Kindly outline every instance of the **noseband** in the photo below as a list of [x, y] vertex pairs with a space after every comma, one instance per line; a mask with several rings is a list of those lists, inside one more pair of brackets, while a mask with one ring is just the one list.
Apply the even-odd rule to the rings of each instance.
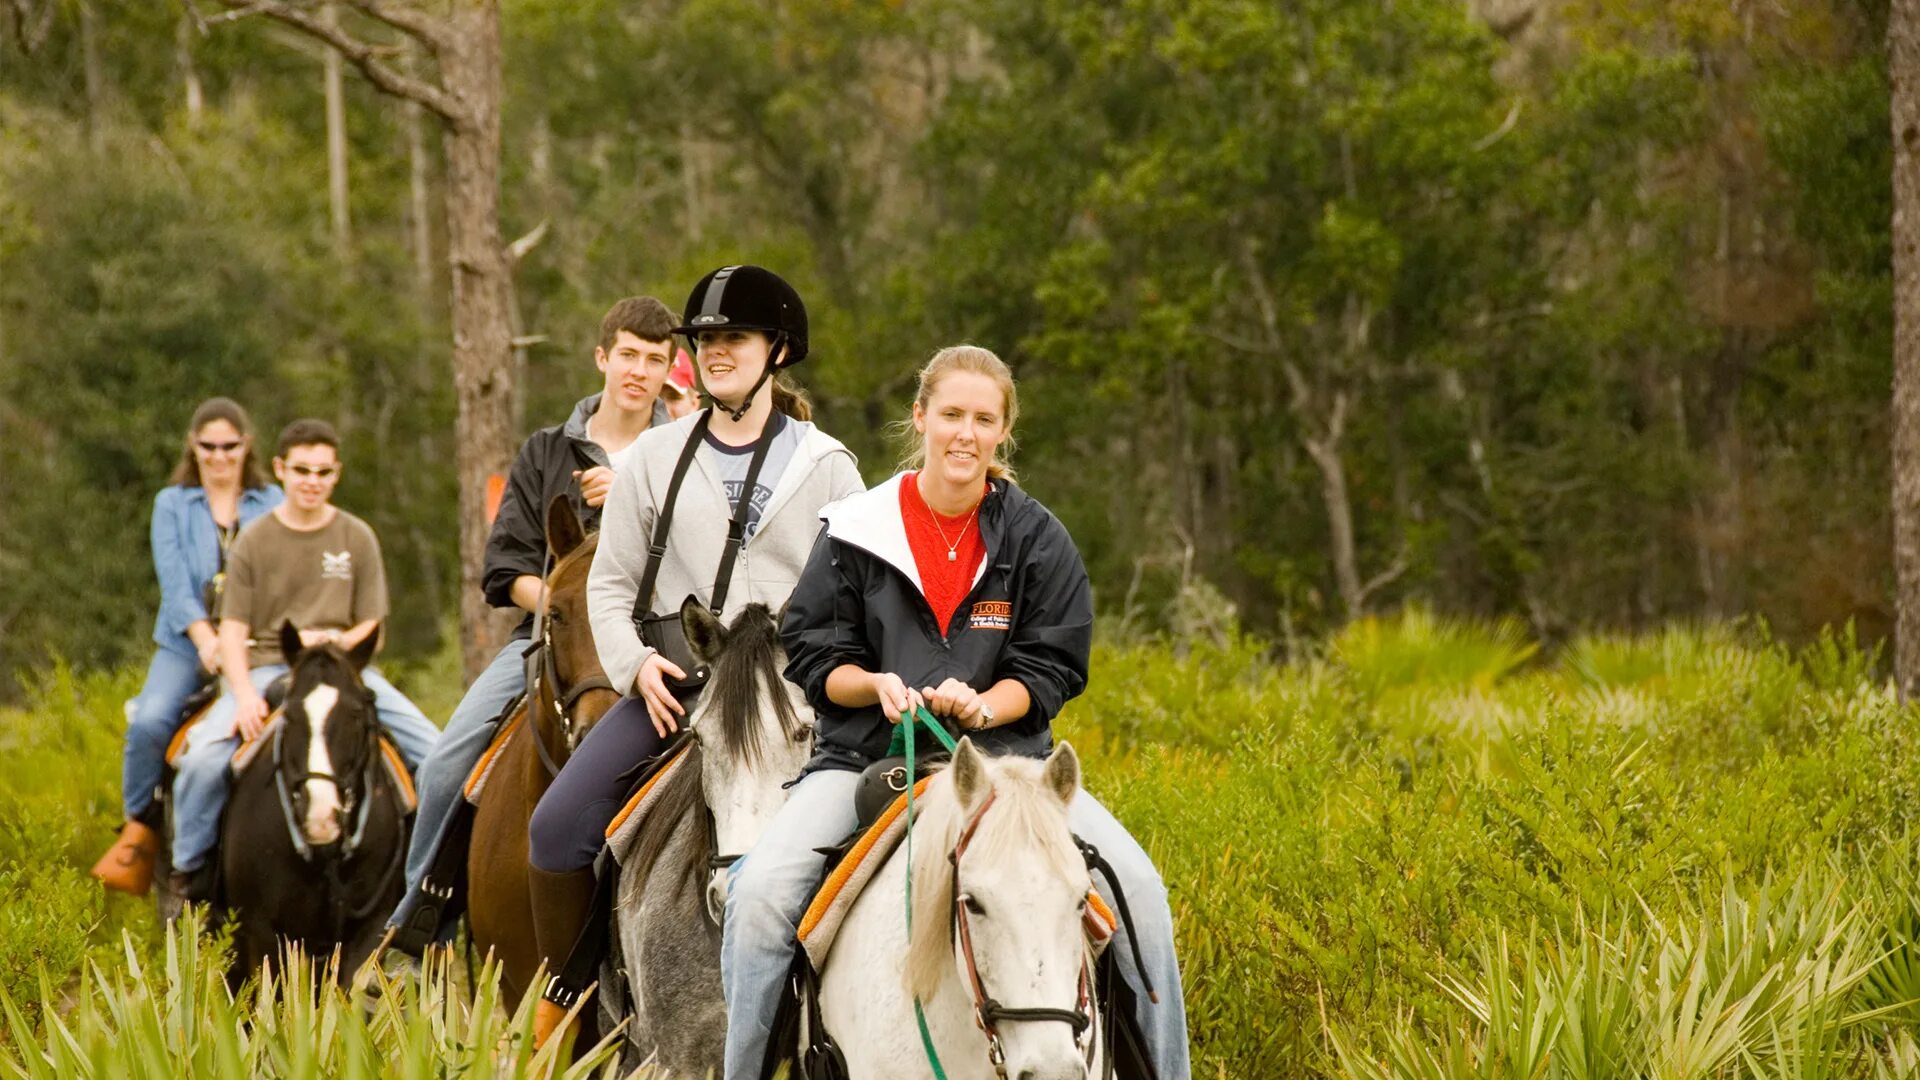
[[967, 974], [967, 985], [974, 1007], [974, 1020], [989, 1042], [989, 1060], [1000, 1080], [1006, 1080], [1006, 1055], [997, 1024], [1002, 1021], [1027, 1022], [1066, 1022], [1073, 1030], [1076, 1045], [1084, 1042], [1083, 1055], [1091, 1070], [1096, 1041], [1086, 1036], [1092, 1025], [1092, 976], [1088, 960], [1082, 955], [1075, 1008], [1011, 1007], [1001, 1004], [987, 992], [976, 961], [969, 917], [960, 887], [959, 863], [998, 793], [990, 788], [980, 808], [971, 815], [948, 859], [951, 870], [951, 920], [954, 926], [955, 948]]

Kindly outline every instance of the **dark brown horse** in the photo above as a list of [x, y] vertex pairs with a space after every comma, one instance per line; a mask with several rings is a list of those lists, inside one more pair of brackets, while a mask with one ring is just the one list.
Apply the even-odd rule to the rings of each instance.
[[371, 951], [404, 884], [401, 868], [408, 842], [408, 809], [399, 788], [405, 771], [386, 756], [372, 698], [358, 674], [372, 657], [377, 632], [347, 653], [328, 644], [305, 649], [291, 624], [282, 627], [281, 648], [291, 663], [282, 720], [234, 782], [222, 827], [219, 888], [226, 919], [234, 926], [234, 958], [228, 981], [234, 985], [275, 957], [281, 942], [296, 942], [317, 958], [342, 949], [340, 972], [350, 974]]
[[493, 761], [476, 808], [468, 856], [467, 908], [471, 938], [478, 948], [491, 951], [501, 962], [503, 983], [515, 1000], [530, 990], [541, 956], [535, 937], [530, 895], [528, 823], [534, 808], [581, 738], [620, 699], [603, 671], [595, 649], [587, 611], [586, 584], [598, 536], [586, 534], [566, 497], [556, 497], [546, 510], [548, 547], [557, 561], [546, 579], [545, 611], [539, 620], [537, 676], [530, 680], [525, 703], [505, 722], [516, 729]]

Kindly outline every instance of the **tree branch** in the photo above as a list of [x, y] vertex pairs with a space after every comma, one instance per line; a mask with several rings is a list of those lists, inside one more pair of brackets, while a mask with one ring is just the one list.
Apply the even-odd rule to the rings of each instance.
[[355, 38], [336, 26], [327, 24], [314, 15], [294, 7], [284, 0], [219, 0], [228, 10], [227, 17], [239, 18], [258, 13], [291, 27], [336, 49], [382, 92], [417, 103], [435, 113], [452, 126], [465, 128], [473, 125], [474, 119], [458, 98], [427, 82], [402, 74], [377, 59], [383, 48]]
[[1390, 565], [1384, 570], [1367, 581], [1360, 590], [1360, 600], [1362, 607], [1373, 593], [1384, 587], [1404, 574], [1409, 568], [1409, 552], [1404, 543]]
[[33, 56], [45, 41], [51, 26], [54, 10], [52, 2], [44, 4], [36, 13], [27, 0], [12, 0], [9, 6], [12, 13], [15, 32], [22, 52], [28, 56]]
[[516, 264], [534, 249], [543, 240], [549, 229], [549, 220], [543, 219], [536, 227], [510, 244], [506, 252], [509, 263]]
[[420, 12], [380, 0], [345, 0], [349, 5], [367, 16], [403, 32], [416, 39], [436, 54], [448, 40], [449, 31], [447, 26]]

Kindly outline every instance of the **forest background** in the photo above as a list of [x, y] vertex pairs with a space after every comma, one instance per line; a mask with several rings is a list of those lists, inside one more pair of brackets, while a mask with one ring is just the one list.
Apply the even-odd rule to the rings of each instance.
[[[1022, 378], [1022, 481], [1065, 519], [1085, 553], [1109, 626], [1187, 632], [1234, 622], [1281, 644], [1321, 636], [1360, 614], [1416, 602], [1445, 613], [1518, 616], [1549, 645], [1587, 628], [1647, 630], [1671, 620], [1758, 614], [1788, 641], [1852, 619], [1866, 642], [1890, 634], [1890, 158], [1885, 4], [1876, 0], [1395, 0], [861, 3], [844, 0], [504, 0], [503, 237], [526, 237], [514, 273], [520, 432], [557, 421], [598, 382], [590, 360], [599, 315], [618, 296], [650, 292], [677, 306], [700, 271], [727, 261], [759, 261], [794, 279], [813, 311], [815, 355], [799, 372], [825, 427], [855, 448], [870, 479], [890, 470], [883, 425], [905, 415], [914, 369], [938, 346], [967, 339], [999, 350]], [[267, 437], [298, 414], [333, 418], [348, 441], [340, 501], [379, 528], [397, 595], [392, 651], [425, 657], [456, 624], [458, 568], [446, 241], [438, 128], [348, 72], [343, 84], [347, 214], [330, 214], [323, 50], [274, 24], [141, 0], [8, 0], [0, 10], [0, 673], [43, 667], [54, 655], [97, 669], [141, 659], [157, 593], [146, 548], [147, 514], [196, 400], [225, 392], [249, 405]], [[399, 68], [415, 63], [406, 39], [343, 7], [339, 18]]]

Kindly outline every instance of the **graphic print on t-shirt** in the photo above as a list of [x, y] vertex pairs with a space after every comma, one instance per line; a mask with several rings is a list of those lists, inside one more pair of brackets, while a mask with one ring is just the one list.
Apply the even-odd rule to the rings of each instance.
[[[758, 530], [761, 517], [784, 470], [800, 445], [805, 433], [800, 424], [792, 421], [784, 414], [776, 412], [768, 422], [774, 429], [767, 434], [772, 440], [749, 501], [744, 537], [751, 538]], [[708, 431], [706, 438], [707, 459], [717, 472], [729, 505], [729, 514], [737, 512], [755, 444], [736, 447], [727, 445]]]
[[321, 552], [321, 579], [326, 580], [352, 581], [351, 553], [348, 549], [337, 552]]

